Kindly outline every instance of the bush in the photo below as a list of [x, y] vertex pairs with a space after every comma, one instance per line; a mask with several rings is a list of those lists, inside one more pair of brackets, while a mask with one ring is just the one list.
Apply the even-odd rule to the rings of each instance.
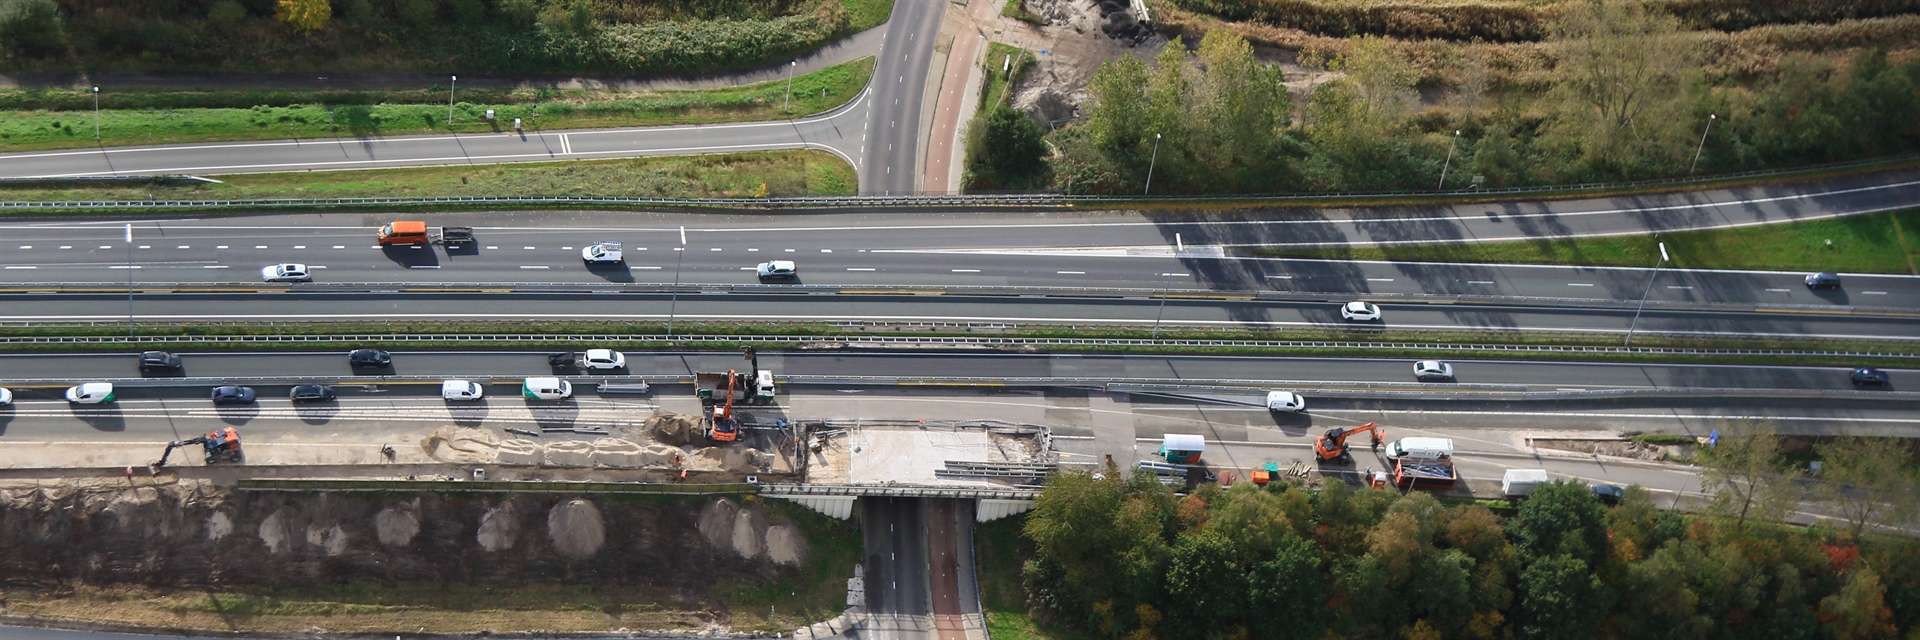
[[1047, 184], [1044, 158], [1047, 152], [1040, 128], [1022, 113], [1004, 106], [994, 105], [974, 118], [967, 131], [966, 148], [966, 189], [971, 190], [1024, 190]]
[[40, 55], [57, 51], [65, 41], [57, 5], [51, 0], [0, 0], [0, 43], [13, 53], [27, 56]]

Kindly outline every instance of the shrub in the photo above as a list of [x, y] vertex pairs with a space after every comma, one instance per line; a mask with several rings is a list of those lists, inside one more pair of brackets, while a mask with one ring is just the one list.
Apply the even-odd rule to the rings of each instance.
[[0, 0], [0, 44], [14, 53], [24, 55], [38, 55], [54, 51], [65, 41], [57, 7], [52, 0]]

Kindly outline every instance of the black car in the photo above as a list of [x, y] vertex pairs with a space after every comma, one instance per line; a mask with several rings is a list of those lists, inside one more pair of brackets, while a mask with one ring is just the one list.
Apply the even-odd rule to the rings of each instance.
[[295, 386], [290, 390], [289, 399], [293, 402], [329, 402], [335, 399], [334, 392], [326, 385], [311, 384]]
[[139, 356], [138, 370], [142, 372], [163, 371], [177, 371], [183, 368], [182, 359], [177, 355], [162, 351], [146, 351]]
[[357, 349], [349, 353], [350, 365], [356, 368], [383, 368], [391, 365], [392, 360], [390, 354], [384, 350], [372, 349]]
[[1610, 505], [1617, 505], [1624, 497], [1625, 489], [1617, 485], [1607, 484], [1597, 484], [1590, 487], [1593, 493], [1603, 504]]
[[1841, 279], [1837, 273], [1829, 272], [1819, 272], [1805, 276], [1805, 285], [1813, 289], [1820, 289], [1839, 288], [1841, 285]]
[[1854, 369], [1851, 373], [1851, 380], [1856, 385], [1886, 385], [1891, 381], [1888, 373], [1873, 367], [1861, 367]]
[[214, 388], [211, 394], [211, 398], [214, 404], [218, 405], [235, 404], [253, 404], [256, 399], [256, 393], [249, 387], [228, 385]]

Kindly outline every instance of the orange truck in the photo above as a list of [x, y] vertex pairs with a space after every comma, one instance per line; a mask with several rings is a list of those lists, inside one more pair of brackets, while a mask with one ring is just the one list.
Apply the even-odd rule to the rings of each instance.
[[396, 221], [382, 227], [377, 234], [378, 243], [383, 246], [394, 245], [427, 245], [430, 241], [427, 224], [423, 221]]

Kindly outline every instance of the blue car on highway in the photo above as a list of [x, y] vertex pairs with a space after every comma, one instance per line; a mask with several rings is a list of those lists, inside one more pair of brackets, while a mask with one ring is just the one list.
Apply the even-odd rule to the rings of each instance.
[[212, 390], [211, 399], [215, 405], [248, 404], [254, 403], [256, 399], [255, 391], [249, 387], [228, 385], [217, 387]]

